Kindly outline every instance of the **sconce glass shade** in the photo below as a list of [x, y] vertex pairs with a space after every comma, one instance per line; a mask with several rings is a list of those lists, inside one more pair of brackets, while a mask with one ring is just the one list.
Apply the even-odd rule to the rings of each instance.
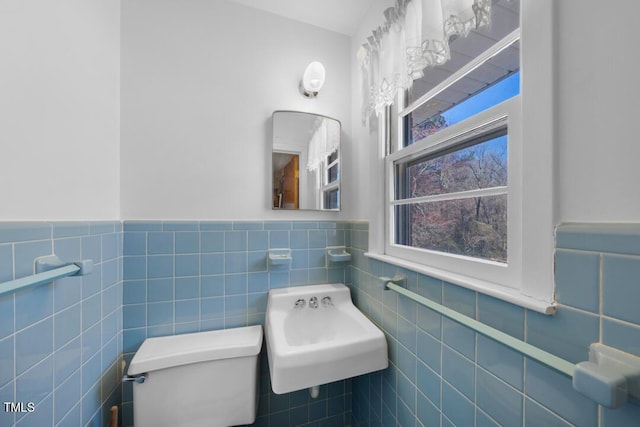
[[324, 84], [325, 76], [325, 69], [321, 62], [314, 61], [308, 65], [304, 72], [302, 81], [302, 85], [304, 89], [304, 95], [308, 97], [315, 97]]

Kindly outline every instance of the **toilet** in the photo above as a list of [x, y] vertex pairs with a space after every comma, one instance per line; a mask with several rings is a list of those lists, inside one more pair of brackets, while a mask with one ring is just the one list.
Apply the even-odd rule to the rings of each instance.
[[254, 423], [257, 411], [259, 355], [263, 336], [261, 325], [221, 330], [151, 338], [146, 339], [133, 357], [124, 380], [133, 382], [134, 427], [182, 426], [186, 427], [213, 426], [223, 427], [249, 424]]

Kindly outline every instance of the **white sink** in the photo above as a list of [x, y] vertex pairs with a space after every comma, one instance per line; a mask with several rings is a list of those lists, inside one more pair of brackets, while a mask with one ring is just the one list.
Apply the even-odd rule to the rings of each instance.
[[[387, 368], [388, 364], [387, 345], [383, 333], [352, 304], [349, 288], [342, 284], [324, 284], [288, 288], [269, 291], [265, 325], [265, 331], [272, 388], [275, 393], [280, 394], [316, 386]], [[314, 307], [314, 297], [318, 307]]]

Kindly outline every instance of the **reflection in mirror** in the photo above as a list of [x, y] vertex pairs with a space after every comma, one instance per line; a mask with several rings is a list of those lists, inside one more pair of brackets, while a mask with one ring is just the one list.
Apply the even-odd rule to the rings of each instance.
[[314, 114], [290, 111], [275, 111], [273, 115], [272, 170], [272, 209], [340, 210], [340, 175], [341, 171], [340, 134], [340, 122], [334, 119]]

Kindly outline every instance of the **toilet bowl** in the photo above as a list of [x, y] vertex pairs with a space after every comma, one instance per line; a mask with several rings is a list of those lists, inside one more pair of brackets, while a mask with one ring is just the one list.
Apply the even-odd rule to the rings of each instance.
[[257, 409], [259, 356], [263, 335], [261, 325], [246, 327], [146, 339], [132, 359], [124, 381], [133, 381], [134, 426], [139, 427], [177, 426], [192, 427], [217, 426], [224, 427], [254, 423]]

